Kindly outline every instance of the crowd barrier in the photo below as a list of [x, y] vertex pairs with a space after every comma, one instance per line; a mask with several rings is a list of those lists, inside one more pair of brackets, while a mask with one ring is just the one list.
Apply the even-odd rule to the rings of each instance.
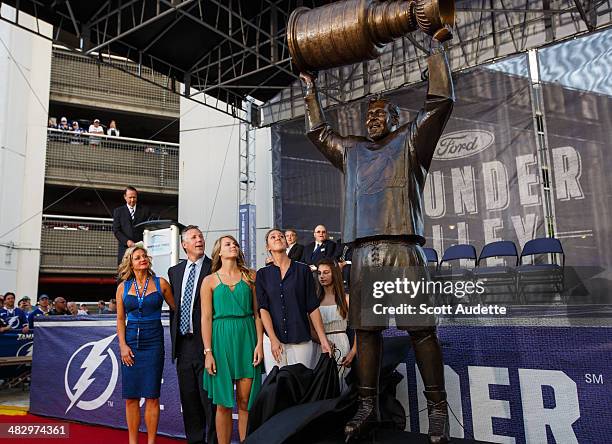
[[[9, 331], [0, 334], [0, 361], [4, 358], [25, 357], [32, 356], [34, 333], [29, 333], [25, 334], [17, 331]], [[8, 380], [18, 375], [24, 371], [24, 365], [6, 365], [2, 364], [0, 367], [0, 379], [4, 380]]]
[[[607, 442], [612, 432], [612, 421], [606, 420], [612, 407], [612, 393], [608, 379], [612, 368], [609, 358], [612, 329], [608, 327], [594, 327], [582, 322], [582, 326], [510, 325], [441, 325], [439, 330], [446, 366], [446, 378], [451, 414], [451, 432], [453, 436], [502, 443], [566, 443]], [[106, 316], [90, 316], [79, 318], [58, 317], [37, 319], [33, 360], [30, 411], [35, 414], [121, 428], [125, 428], [124, 403], [121, 397], [121, 364], [114, 317]], [[161, 394], [160, 434], [184, 438], [176, 372], [170, 358], [170, 338], [167, 316], [164, 320], [166, 357]], [[408, 417], [407, 426], [412, 431], [427, 431], [426, 404], [422, 393], [423, 387], [411, 353], [398, 369], [405, 377], [398, 386], [398, 398], [405, 408]], [[404, 334], [391, 328], [386, 335]]]

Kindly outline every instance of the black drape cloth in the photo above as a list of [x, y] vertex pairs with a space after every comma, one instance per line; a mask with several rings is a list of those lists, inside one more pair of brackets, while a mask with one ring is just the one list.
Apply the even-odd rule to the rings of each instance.
[[[339, 442], [343, 441], [343, 429], [346, 422], [352, 417], [356, 410], [356, 383], [353, 371], [346, 379], [352, 389], [338, 397], [339, 387], [336, 363], [326, 355], [322, 355], [315, 369], [311, 370], [300, 364], [273, 369], [266, 379], [249, 415], [246, 444], [254, 444], [311, 443], [318, 439], [334, 436], [338, 436]], [[400, 402], [396, 399], [396, 386], [403, 378], [395, 369], [405, 358], [410, 348], [409, 336], [403, 336], [383, 339], [383, 358], [380, 381], [380, 412], [383, 426], [399, 430], [404, 430], [406, 422], [405, 412]]]
[[334, 360], [326, 354], [322, 354], [314, 370], [308, 368], [302, 364], [297, 364], [281, 367], [275, 366], [266, 378], [256, 399], [249, 413], [249, 419], [247, 432], [248, 436], [275, 415], [293, 406], [305, 404], [320, 400], [338, 397], [340, 392], [337, 366]]

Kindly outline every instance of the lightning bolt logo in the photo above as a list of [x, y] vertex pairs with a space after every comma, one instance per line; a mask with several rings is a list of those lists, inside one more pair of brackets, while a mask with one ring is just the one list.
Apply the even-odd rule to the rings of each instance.
[[33, 352], [33, 341], [31, 341], [21, 346], [17, 351], [16, 356], [32, 356]]
[[7, 323], [11, 328], [12, 329], [16, 329], [19, 327], [19, 323], [20, 321], [18, 316], [14, 316], [7, 319]]
[[[87, 343], [77, 349], [70, 359], [66, 368], [65, 377], [65, 389], [70, 403], [65, 413], [68, 413], [75, 405], [82, 410], [93, 410], [98, 408], [104, 404], [113, 392], [117, 382], [118, 372], [118, 366], [117, 359], [113, 351], [109, 347], [116, 336], [115, 334], [101, 340]], [[93, 400], [87, 401], [80, 399], [96, 378], [92, 377], [94, 373], [106, 359], [108, 356], [111, 359], [112, 369], [111, 377], [108, 385], [102, 394], [97, 398]], [[83, 371], [75, 384], [70, 388], [68, 381], [68, 374], [71, 367], [72, 360], [82, 351], [91, 346], [89, 353], [83, 362], [80, 367]]]

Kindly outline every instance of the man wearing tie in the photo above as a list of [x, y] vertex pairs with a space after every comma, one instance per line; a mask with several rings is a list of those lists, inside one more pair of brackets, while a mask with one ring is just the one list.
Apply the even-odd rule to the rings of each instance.
[[311, 269], [316, 270], [316, 266], [319, 261], [324, 258], [333, 258], [334, 256], [336, 243], [327, 239], [327, 232], [326, 227], [322, 225], [318, 225], [314, 231], [314, 241], [306, 246], [301, 261], [311, 266]]
[[181, 244], [188, 258], [168, 270], [169, 280], [176, 303], [176, 311], [170, 316], [170, 328], [172, 344], [172, 360], [176, 360], [177, 371], [185, 432], [188, 444], [216, 443], [214, 411], [212, 403], [203, 387], [204, 357], [204, 350], [201, 332], [201, 320], [200, 287], [204, 277], [210, 273], [211, 261], [204, 253], [205, 241], [202, 233], [196, 225], [190, 225], [183, 229], [181, 235]]
[[113, 213], [113, 232], [118, 241], [118, 263], [120, 263], [127, 248], [131, 247], [136, 243], [143, 240], [143, 228], [135, 226], [150, 219], [150, 212], [148, 208], [141, 205], [137, 205], [137, 191], [133, 186], [128, 186], [124, 191], [124, 198], [127, 204], [115, 209]]

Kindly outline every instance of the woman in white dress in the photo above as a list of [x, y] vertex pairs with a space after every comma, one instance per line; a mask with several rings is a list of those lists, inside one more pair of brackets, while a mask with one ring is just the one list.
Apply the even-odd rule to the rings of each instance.
[[331, 346], [334, 351], [334, 356], [340, 368], [339, 372], [341, 389], [343, 391], [347, 388], [344, 378], [350, 369], [351, 364], [356, 354], [356, 343], [351, 347], [346, 333], [349, 301], [344, 291], [342, 274], [340, 268], [332, 259], [324, 258], [319, 262], [317, 267], [319, 286], [318, 285], [319, 308], [322, 318], [326, 335]]

